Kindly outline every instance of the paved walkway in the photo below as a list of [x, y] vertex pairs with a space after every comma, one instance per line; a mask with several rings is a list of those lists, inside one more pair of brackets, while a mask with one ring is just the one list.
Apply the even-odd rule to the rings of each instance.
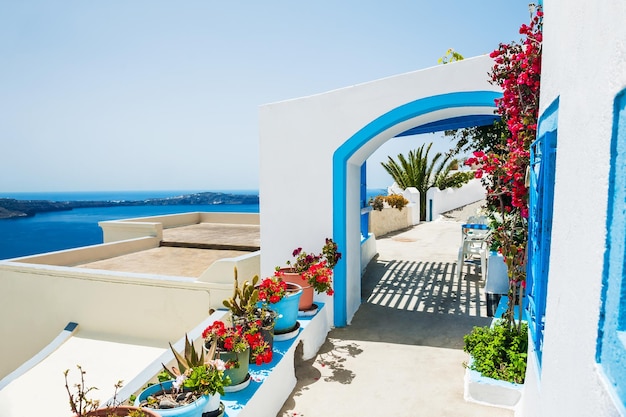
[[308, 361], [296, 360], [297, 385], [280, 412], [279, 417], [387, 416], [412, 417], [511, 417], [511, 411], [465, 402], [463, 398], [463, 363], [468, 357], [463, 351], [463, 337], [474, 327], [489, 324], [478, 274], [471, 270], [458, 281], [455, 277], [457, 252], [460, 241], [460, 224], [481, 205], [477, 203], [450, 213], [434, 222], [424, 223], [407, 230], [377, 239], [378, 256], [369, 264], [362, 283], [363, 303], [348, 327], [333, 329], [316, 357]]

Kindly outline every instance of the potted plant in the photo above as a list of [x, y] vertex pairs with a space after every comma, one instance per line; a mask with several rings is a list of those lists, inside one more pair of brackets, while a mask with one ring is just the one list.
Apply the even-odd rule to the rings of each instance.
[[68, 381], [69, 369], [64, 371], [65, 381], [65, 387], [68, 394], [71, 411], [75, 414], [76, 417], [160, 417], [153, 411], [133, 406], [122, 405], [117, 402], [117, 395], [118, 391], [122, 386], [122, 381], [119, 381], [114, 385], [115, 389], [114, 397], [110, 404], [100, 407], [100, 401], [88, 398], [88, 393], [98, 388], [94, 387], [88, 387], [86, 386], [84, 377], [86, 373], [79, 364], [77, 365], [80, 375], [80, 382], [73, 385], [77, 392], [72, 392]]
[[509, 328], [503, 320], [497, 320], [492, 326], [476, 327], [468, 334], [464, 336], [464, 352], [471, 354], [471, 363], [466, 366], [479, 372], [484, 376], [513, 383], [522, 384], [525, 378], [527, 351], [528, 347], [527, 324], [522, 323], [522, 332]]
[[303, 287], [303, 293], [300, 299], [299, 310], [304, 311], [311, 310], [313, 306], [314, 291], [318, 293], [324, 292], [328, 295], [333, 295], [332, 282], [332, 270], [340, 259], [342, 255], [338, 250], [337, 244], [331, 238], [326, 238], [325, 243], [320, 254], [311, 254], [303, 251], [301, 247], [294, 250], [291, 255], [296, 259], [293, 262], [289, 260], [286, 263], [288, 267], [276, 267], [276, 275], [286, 282], [295, 283]]
[[375, 197], [370, 199], [369, 204], [374, 210], [378, 211], [382, 211], [385, 207], [385, 202], [388, 207], [395, 208], [400, 211], [410, 203], [404, 196], [397, 194], [386, 195], [379, 195]]
[[224, 407], [220, 402], [221, 395], [225, 394], [224, 387], [230, 385], [230, 377], [223, 375], [226, 367], [224, 362], [216, 356], [217, 344], [213, 339], [210, 348], [205, 356], [203, 349], [196, 350], [192, 342], [185, 335], [185, 348], [182, 355], [175, 350], [170, 343], [170, 347], [178, 365], [169, 368], [163, 364], [163, 372], [158, 376], [159, 382], [144, 389], [135, 400], [135, 405], [158, 410], [158, 414], [164, 417], [176, 416], [181, 417], [216, 417], [222, 415]]
[[228, 387], [228, 391], [233, 392], [244, 388], [248, 385], [249, 381], [250, 346], [246, 337], [243, 325], [237, 325], [233, 327], [227, 326], [223, 321], [217, 320], [205, 329], [202, 334], [205, 341], [205, 348], [209, 350], [213, 340], [215, 340], [217, 347], [217, 354], [221, 360], [225, 362], [225, 368], [224, 375], [230, 378], [232, 384]]
[[288, 283], [284, 281], [278, 276], [274, 275], [263, 280], [258, 287], [259, 301], [259, 306], [269, 308], [277, 314], [274, 328], [275, 334], [288, 334], [297, 329], [298, 321], [297, 323], [299, 302], [302, 292], [302, 288], [299, 284]]
[[[250, 347], [250, 362], [260, 366], [265, 363], [270, 363], [273, 358], [273, 343], [274, 331], [275, 313], [270, 311], [264, 310], [268, 318], [255, 318], [246, 322], [245, 333], [244, 333], [247, 341]], [[272, 324], [267, 324], [269, 320]]]
[[231, 313], [232, 326], [241, 326], [245, 337], [250, 347], [250, 362], [258, 365], [271, 362], [273, 355], [273, 347], [274, 329], [276, 314], [265, 306], [258, 304], [259, 296], [259, 291], [256, 287], [259, 279], [258, 276], [254, 276], [251, 283], [244, 281], [241, 287], [239, 286], [237, 269], [235, 267], [234, 272], [234, 289], [233, 296], [229, 299], [223, 301], [223, 305], [229, 309]]
[[466, 368], [465, 399], [483, 403], [489, 403], [493, 405], [508, 408], [514, 408], [521, 396], [526, 370], [528, 343], [528, 328], [525, 322], [521, 324], [521, 329], [509, 326], [506, 320], [496, 319], [491, 326], [475, 327], [472, 332], [464, 336], [464, 351], [470, 354], [469, 363], [463, 364]]

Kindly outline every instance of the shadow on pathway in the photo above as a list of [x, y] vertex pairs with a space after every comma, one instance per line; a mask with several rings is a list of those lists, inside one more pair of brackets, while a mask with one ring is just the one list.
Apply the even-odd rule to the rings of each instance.
[[296, 352], [296, 369], [297, 385], [278, 415], [284, 417], [303, 416], [310, 417], [323, 416], [376, 415], [380, 413], [399, 416], [512, 416], [510, 411], [468, 403], [463, 400], [463, 363], [466, 359], [463, 349], [463, 337], [475, 326], [486, 326], [492, 320], [486, 316], [486, 305], [480, 295], [483, 284], [477, 270], [456, 280], [456, 263], [449, 261], [434, 261], [380, 260], [377, 256], [368, 266], [362, 282], [362, 304], [348, 327], [332, 329], [314, 360], [302, 361], [300, 352]]

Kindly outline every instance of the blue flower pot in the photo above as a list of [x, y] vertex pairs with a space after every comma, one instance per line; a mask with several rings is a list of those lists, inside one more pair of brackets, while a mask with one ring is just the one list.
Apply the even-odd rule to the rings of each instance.
[[[205, 407], [209, 401], [210, 396], [202, 396], [197, 400], [190, 404], [179, 407], [168, 409], [157, 409], [155, 410], [161, 417], [201, 417]], [[160, 384], [156, 384], [149, 387], [142, 391], [136, 399], [134, 405], [138, 407], [144, 401], [150, 396], [163, 390], [170, 391], [172, 388], [173, 381], [167, 381]]]
[[268, 305], [270, 309], [277, 313], [277, 317], [275, 323], [274, 332], [279, 333], [288, 331], [294, 329], [297, 323], [300, 298], [302, 294], [302, 288], [300, 285], [289, 283], [287, 295], [277, 303]]

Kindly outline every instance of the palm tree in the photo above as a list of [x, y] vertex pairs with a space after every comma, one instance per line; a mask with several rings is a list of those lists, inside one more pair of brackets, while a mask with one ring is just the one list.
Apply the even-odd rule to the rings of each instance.
[[441, 183], [448, 174], [452, 165], [459, 162], [449, 156], [445, 156], [441, 153], [436, 153], [429, 163], [428, 154], [432, 146], [432, 141], [424, 151], [425, 144], [413, 151], [409, 151], [408, 158], [401, 154], [397, 154], [398, 162], [388, 156], [388, 163], [381, 162], [381, 164], [399, 186], [404, 189], [408, 187], [415, 187], [420, 193], [420, 220], [426, 220], [426, 193], [428, 189]]

